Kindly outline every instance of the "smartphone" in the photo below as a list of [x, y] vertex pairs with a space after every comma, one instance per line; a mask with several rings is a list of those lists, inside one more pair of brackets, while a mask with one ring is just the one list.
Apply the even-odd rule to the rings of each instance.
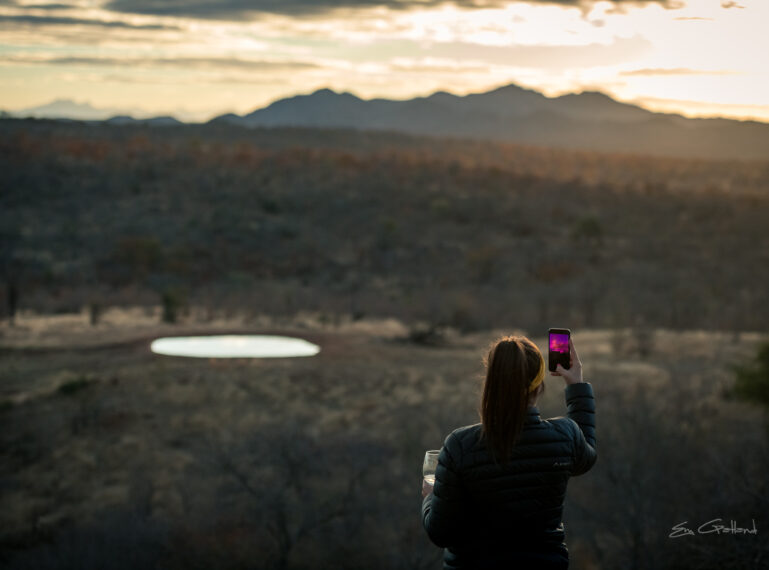
[[549, 371], [555, 371], [559, 362], [565, 370], [570, 368], [570, 349], [569, 345], [570, 335], [570, 330], [563, 328], [549, 328], [548, 343], [549, 348], [548, 355]]

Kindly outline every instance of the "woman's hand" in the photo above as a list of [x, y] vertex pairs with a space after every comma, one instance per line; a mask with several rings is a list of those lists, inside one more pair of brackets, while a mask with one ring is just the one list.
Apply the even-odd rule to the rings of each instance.
[[582, 364], [579, 358], [571, 337], [569, 338], [570, 356], [570, 369], [564, 369], [559, 363], [557, 366], [555, 371], [549, 373], [554, 376], [562, 376], [567, 384], [583, 383], [582, 372]]
[[422, 492], [422, 496], [423, 498], [427, 496], [429, 494], [433, 492], [433, 485], [432, 485], [425, 480], [423, 478]]

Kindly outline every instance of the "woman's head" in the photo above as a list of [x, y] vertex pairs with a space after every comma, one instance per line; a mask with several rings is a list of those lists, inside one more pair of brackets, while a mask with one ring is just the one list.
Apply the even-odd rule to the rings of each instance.
[[527, 338], [520, 336], [505, 336], [493, 342], [484, 361], [486, 372], [480, 411], [483, 437], [496, 460], [508, 460], [511, 449], [521, 432], [529, 404], [534, 402], [544, 389], [544, 361], [538, 347]]

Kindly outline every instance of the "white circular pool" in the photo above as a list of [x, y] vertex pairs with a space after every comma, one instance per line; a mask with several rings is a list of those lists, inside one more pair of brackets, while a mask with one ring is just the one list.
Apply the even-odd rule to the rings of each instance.
[[210, 336], [169, 337], [157, 339], [151, 343], [150, 348], [153, 353], [164, 355], [175, 356], [207, 358], [266, 358], [314, 356], [320, 351], [320, 347], [303, 339], [279, 336], [259, 335], [216, 335]]

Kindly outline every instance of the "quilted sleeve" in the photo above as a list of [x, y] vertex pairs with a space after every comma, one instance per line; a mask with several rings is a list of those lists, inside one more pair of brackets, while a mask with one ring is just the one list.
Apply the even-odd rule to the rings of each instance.
[[461, 448], [451, 433], [446, 439], [440, 453], [436, 470], [436, 478], [433, 492], [425, 497], [422, 504], [422, 519], [423, 525], [431, 541], [439, 547], [445, 547], [456, 543], [460, 540], [462, 532], [462, 524], [465, 519], [466, 503], [466, 495], [460, 480], [457, 468], [461, 452]]
[[574, 430], [574, 464], [571, 475], [580, 475], [586, 472], [593, 466], [597, 459], [595, 411], [595, 403], [592, 386], [589, 382], [566, 385], [565, 392], [568, 413], [568, 417], [575, 422], [578, 429]]

